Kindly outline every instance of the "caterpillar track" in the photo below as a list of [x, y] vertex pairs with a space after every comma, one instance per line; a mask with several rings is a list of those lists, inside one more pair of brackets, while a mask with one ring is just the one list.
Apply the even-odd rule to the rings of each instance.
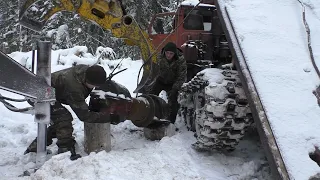
[[189, 130], [195, 131], [197, 142], [192, 145], [196, 150], [225, 150], [230, 151], [234, 150], [236, 146], [244, 135], [247, 129], [253, 122], [252, 114], [237, 71], [233, 70], [225, 70], [214, 68], [210, 68], [200, 72], [191, 80], [183, 85], [181, 94], [179, 98], [181, 116], [184, 119]]

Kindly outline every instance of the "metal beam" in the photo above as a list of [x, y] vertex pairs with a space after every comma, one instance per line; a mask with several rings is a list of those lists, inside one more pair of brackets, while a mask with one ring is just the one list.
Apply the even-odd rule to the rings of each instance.
[[222, 26], [225, 33], [231, 49], [232, 55], [235, 60], [234, 62], [238, 70], [240, 77], [241, 81], [244, 82], [243, 85], [246, 94], [248, 98], [251, 109], [256, 123], [260, 138], [262, 144], [266, 153], [268, 161], [269, 162], [274, 179], [288, 180], [290, 177], [287, 170], [278, 147], [266, 114], [263, 105], [260, 100], [258, 92], [256, 88], [249, 69], [246, 63], [246, 60], [244, 56], [238, 39], [232, 23], [232, 20], [229, 15], [226, 7], [225, 7], [218, 2], [221, 0], [215, 0], [215, 4], [217, 8], [219, 18]]
[[51, 101], [55, 100], [55, 96], [54, 89], [47, 84], [45, 80], [41, 77], [37, 76], [7, 55], [0, 51], [0, 89], [1, 89], [15, 93], [37, 101]]
[[[35, 105], [35, 120], [38, 124], [37, 147], [36, 165], [37, 167], [38, 168], [42, 166], [46, 160], [47, 153], [46, 148], [47, 125], [50, 123], [50, 102], [36, 102]], [[51, 42], [45, 41], [39, 41], [37, 44], [37, 75], [43, 79], [44, 79], [47, 86], [51, 86]]]

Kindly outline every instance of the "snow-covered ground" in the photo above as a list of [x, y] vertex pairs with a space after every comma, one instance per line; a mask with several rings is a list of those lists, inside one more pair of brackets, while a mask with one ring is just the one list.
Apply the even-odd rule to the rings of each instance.
[[320, 146], [320, 109], [316, 98], [312, 92], [320, 83], [319, 78], [311, 62], [308, 47], [307, 35], [303, 20], [301, 1], [305, 7], [306, 16], [311, 32], [311, 42], [316, 62], [319, 67], [320, 49], [320, 0], [314, 0], [267, 0], [218, 0], [222, 3], [225, 3], [244, 54], [245, 59], [263, 105], [271, 126], [287, 170], [291, 179], [302, 180], [306, 179], [320, 172], [319, 166], [309, 158], [308, 153], [314, 151], [314, 146]]
[[[319, 166], [309, 158], [308, 153], [314, 150], [315, 145], [320, 146], [320, 109], [312, 92], [320, 82], [311, 63], [307, 46], [307, 39], [302, 17], [302, 9], [299, 0], [218, 0], [226, 4], [236, 30], [246, 60], [277, 141], [291, 179], [304, 180], [319, 172]], [[53, 145], [49, 147], [54, 155], [35, 173], [28, 177], [21, 177], [21, 179], [215, 179], [272, 179], [262, 150], [257, 139], [247, 139], [241, 142], [237, 150], [231, 154], [207, 153], [195, 152], [190, 146], [195, 140], [192, 133], [187, 131], [179, 118], [177, 124], [180, 130], [175, 136], [152, 142], [145, 139], [141, 129], [134, 126], [128, 121], [112, 127], [112, 151], [108, 153], [103, 152], [86, 155], [83, 151], [83, 123], [75, 118], [74, 123], [75, 130], [74, 134], [78, 143], [78, 150], [84, 157], [76, 161], [70, 161], [68, 153], [56, 155], [57, 147]], [[35, 158], [34, 154], [23, 155], [24, 150], [36, 135], [36, 126], [31, 115], [10, 112], [0, 104], [0, 174], [3, 179], [17, 179], [22, 172], [33, 168]], [[80, 58], [78, 52], [85, 52], [86, 47], [79, 47], [69, 50], [62, 50], [54, 51], [52, 57], [53, 72], [68, 67], [75, 63], [81, 63], [92, 64], [96, 62], [98, 55], [94, 56], [87, 53], [80, 53]], [[316, 62], [319, 66], [320, 46], [320, 0], [301, 0], [306, 8], [306, 17], [311, 30], [312, 44]], [[141, 65], [141, 61], [132, 61], [125, 59], [120, 69], [128, 67], [128, 70], [118, 75], [114, 79], [125, 86], [132, 92], [136, 85], [137, 72]], [[32, 54], [28, 53], [12, 53], [12, 57], [29, 68]], [[107, 61], [101, 63], [108, 72], [121, 60]], [[0, 90], [1, 95], [19, 97]], [[190, 0], [192, 4], [197, 4], [196, 0]], [[22, 103], [21, 107], [27, 106]]]
[[[150, 141], [144, 138], [142, 129], [134, 126], [130, 121], [126, 121], [116, 126], [112, 126], [112, 151], [107, 153], [105, 152], [85, 154], [83, 150], [83, 141], [84, 137], [83, 128], [83, 123], [75, 117], [74, 122], [74, 134], [78, 143], [77, 150], [83, 157], [75, 161], [69, 160], [70, 153], [66, 153], [57, 155], [57, 148], [55, 144], [48, 147], [54, 154], [39, 170], [27, 177], [17, 177], [26, 170], [30, 170], [34, 167], [35, 157], [34, 153], [22, 155], [26, 148], [36, 135], [37, 125], [33, 120], [33, 116], [28, 114], [16, 113], [9, 111], [0, 103], [0, 179], [32, 179], [53, 180], [68, 179], [72, 180], [77, 179], [95, 180], [116, 179], [149, 179], [147, 180], [172, 179], [182, 180], [189, 179], [208, 179], [212, 180], [239, 179], [261, 179], [272, 180], [268, 164], [264, 155], [263, 150], [257, 138], [247, 138], [241, 142], [237, 150], [229, 154], [223, 154], [215, 152], [210, 153], [206, 152], [198, 152], [192, 149], [190, 145], [196, 141], [192, 132], [186, 130], [183, 122], [178, 118], [176, 125], [180, 131], [170, 138], [166, 137], [159, 141]], [[85, 47], [75, 47], [74, 49], [52, 51], [52, 71], [56, 71], [62, 69], [70, 67], [74, 62], [79, 63], [92, 64], [96, 62], [96, 57], [87, 53]], [[132, 92], [136, 86], [136, 80], [139, 69], [142, 63], [141, 61], [132, 61], [129, 59], [124, 59], [119, 69], [127, 68], [129, 69], [114, 77], [114, 80], [124, 85]], [[31, 62], [31, 52], [25, 53], [16, 52], [9, 55], [17, 61], [29, 67]], [[120, 60], [109, 61], [110, 60], [101, 61], [106, 71], [110, 72], [112, 69]], [[4, 96], [19, 98], [19, 96], [2, 90], [0, 92]], [[28, 103], [16, 104], [19, 107], [25, 107]], [[75, 56], [81, 52], [82, 58]], [[60, 64], [57, 62], [60, 58]], [[65, 59], [62, 63], [61, 59]]]

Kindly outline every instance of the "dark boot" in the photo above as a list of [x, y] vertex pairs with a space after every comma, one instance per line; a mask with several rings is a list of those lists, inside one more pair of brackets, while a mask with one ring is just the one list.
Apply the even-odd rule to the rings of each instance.
[[70, 150], [71, 153], [70, 160], [74, 161], [72, 160], [78, 160], [76, 159], [81, 158], [81, 155], [77, 154], [76, 153], [74, 145]]
[[68, 151], [70, 151], [71, 154], [70, 159], [71, 160], [78, 160], [76, 159], [81, 158], [81, 155], [77, 154], [74, 146], [75, 145], [68, 147], [59, 147], [58, 150], [58, 154], [64, 153]]
[[[76, 154], [75, 146], [76, 142], [74, 139], [69, 139], [69, 141], [64, 140], [60, 140], [60, 143], [57, 143], [58, 147], [59, 147], [58, 150], [58, 154], [63, 153], [69, 151], [70, 151], [71, 155], [70, 158], [71, 160], [75, 160], [82, 157], [80, 156], [82, 155]], [[64, 143], [61, 143], [62, 142]]]

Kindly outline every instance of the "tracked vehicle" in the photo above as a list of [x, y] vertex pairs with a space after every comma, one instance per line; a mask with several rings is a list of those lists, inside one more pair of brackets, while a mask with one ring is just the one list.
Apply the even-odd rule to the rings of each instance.
[[[180, 5], [177, 11], [173, 13], [164, 13], [154, 16], [149, 27], [149, 35], [155, 47], [158, 47], [164, 38], [168, 37], [166, 41], [174, 41], [182, 50], [188, 66], [188, 75], [187, 82], [183, 85], [179, 99], [181, 106], [181, 114], [187, 125], [188, 129], [196, 132], [197, 142], [193, 146], [198, 149], [203, 149], [210, 150], [214, 149], [225, 150], [233, 150], [243, 136], [247, 128], [252, 124], [253, 120], [248, 101], [244, 92], [240, 78], [233, 63], [233, 57], [225, 34], [219, 19], [217, 9], [213, 1], [203, 1], [203, 3], [195, 4], [184, 2]], [[166, 23], [172, 16], [172, 28], [176, 30], [171, 33], [166, 33], [157, 25]]]
[[[279, 147], [280, 141], [275, 135], [269, 121], [248, 67], [246, 58], [242, 50], [232, 19], [229, 15], [228, 10], [224, 5], [226, 1], [222, 0], [204, 0], [200, 2], [188, 1], [181, 3], [176, 12], [160, 13], [153, 17], [147, 32], [143, 31], [132, 17], [125, 14], [121, 5], [121, 1], [111, 0], [88, 0], [76, 1], [60, 0], [55, 2], [43, 16], [43, 20], [38, 23], [31, 18], [21, 19], [25, 25], [34, 29], [40, 29], [53, 14], [60, 11], [71, 11], [77, 13], [82, 17], [94, 21], [105, 29], [110, 29], [115, 37], [122, 38], [130, 45], [136, 45], [140, 47], [143, 61], [143, 76], [135, 92], [142, 92], [151, 86], [157, 76], [158, 68], [156, 55], [167, 42], [171, 41], [176, 43], [183, 53], [188, 64], [188, 81], [183, 85], [179, 99], [181, 107], [180, 114], [186, 122], [188, 129], [195, 132], [197, 141], [192, 147], [203, 150], [234, 150], [248, 128], [254, 122], [265, 150], [271, 168], [276, 179], [294, 179], [287, 169], [289, 165], [285, 163], [297, 157], [288, 157], [286, 162], [282, 156], [287, 153], [281, 151]], [[27, 11], [36, 0], [28, 0], [22, 6], [21, 17], [25, 16]]]

